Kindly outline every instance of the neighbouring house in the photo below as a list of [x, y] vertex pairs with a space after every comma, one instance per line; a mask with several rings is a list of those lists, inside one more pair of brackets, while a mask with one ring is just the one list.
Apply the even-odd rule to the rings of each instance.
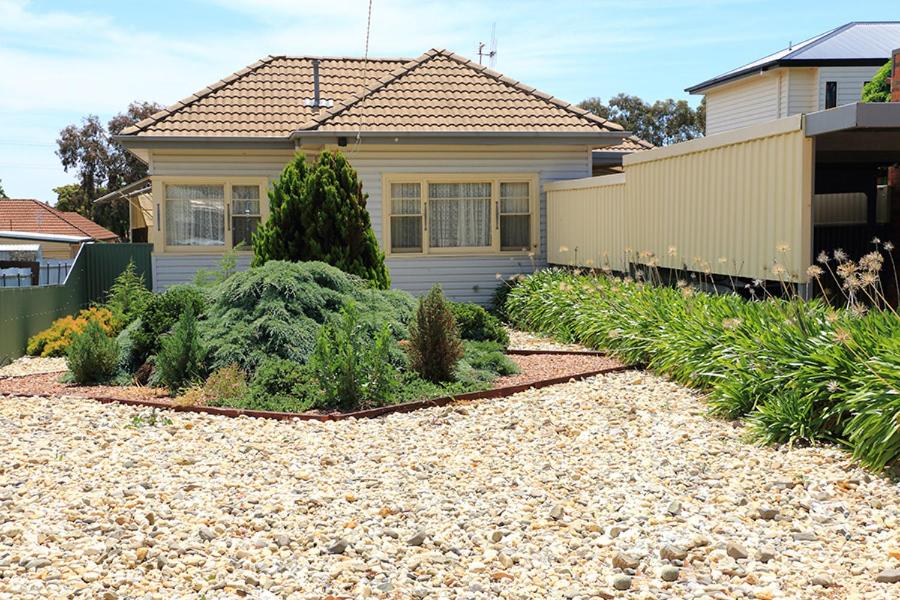
[[618, 125], [451, 52], [433, 49], [413, 60], [271, 56], [241, 70], [123, 131], [116, 140], [149, 165], [149, 192], [133, 188], [132, 231], [146, 229], [146, 239], [153, 245], [153, 282], [157, 288], [191, 280], [199, 269], [213, 268], [227, 249], [238, 248], [239, 265], [249, 264], [249, 252], [240, 248], [268, 213], [267, 187], [297, 151], [313, 158], [324, 149], [342, 150], [361, 177], [374, 230], [386, 255], [393, 286], [419, 294], [438, 282], [453, 299], [488, 302], [500, 280], [546, 265], [545, 183], [591, 176], [594, 149], [619, 146], [629, 135]]
[[810, 113], [860, 101], [862, 88], [891, 57], [894, 49], [900, 47], [900, 21], [884, 22], [852, 22], [749, 63], [686, 89], [689, 93], [705, 95], [706, 101], [706, 134], [710, 135], [758, 123], [804, 113]]
[[[881, 245], [873, 240], [899, 242], [900, 219], [900, 102], [864, 104], [858, 101], [864, 80], [885, 64], [900, 41], [900, 23], [854, 23], [690, 89], [707, 93], [707, 137], [624, 155], [622, 173], [547, 184], [549, 264], [604, 266], [625, 272], [647, 263], [674, 270], [717, 275], [727, 283], [737, 278], [795, 282], [810, 294], [808, 268], [824, 251], [830, 258], [838, 248], [855, 259]], [[841, 83], [838, 106], [825, 110], [822, 94], [832, 77]], [[793, 85], [803, 78], [813, 86], [802, 94]], [[900, 61], [895, 53], [892, 83], [896, 86]], [[894, 276], [887, 264], [882, 276], [887, 280]], [[897, 289], [886, 280], [885, 289], [890, 296]], [[750, 86], [755, 88], [752, 94], [742, 94]]]
[[31, 199], [2, 199], [0, 203], [0, 244], [8, 245], [21, 244], [31, 246], [37, 243], [44, 258], [57, 259], [67, 259], [75, 257], [82, 243], [87, 242], [115, 242], [119, 240], [117, 235], [77, 213], [60, 211], [40, 201]]
[[623, 139], [621, 143], [594, 150], [592, 154], [592, 176], [598, 176], [619, 173], [623, 172], [623, 163], [624, 157], [634, 153], [654, 148], [654, 145], [635, 136], [630, 136], [627, 138]]

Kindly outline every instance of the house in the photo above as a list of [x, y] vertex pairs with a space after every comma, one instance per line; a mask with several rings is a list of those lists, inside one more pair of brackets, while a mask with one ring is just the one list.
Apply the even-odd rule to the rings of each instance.
[[31, 199], [2, 199], [0, 203], [0, 244], [8, 245], [17, 244], [32, 245], [38, 242], [43, 258], [64, 259], [74, 258], [82, 243], [91, 241], [106, 242], [115, 242], [119, 240], [117, 235], [75, 212], [60, 211], [42, 202]]
[[860, 101], [862, 86], [890, 59], [894, 49], [900, 47], [900, 21], [886, 22], [852, 22], [749, 63], [685, 89], [692, 94], [703, 94], [706, 99], [706, 134], [710, 135], [754, 124], [799, 114], [816, 112]]
[[638, 152], [654, 148], [653, 144], [632, 135], [626, 138], [619, 144], [613, 146], [609, 146], [594, 150], [592, 154], [592, 175], [597, 176], [619, 173], [623, 172], [623, 161], [626, 156]]
[[[862, 66], [874, 73], [891, 56], [890, 45], [900, 46], [898, 23], [849, 25], [690, 89], [707, 93], [707, 118], [713, 132], [702, 138], [624, 155], [621, 173], [576, 180], [547, 183], [549, 264], [607, 267], [624, 273], [651, 264], [679, 277], [690, 271], [701, 281], [716, 280], [724, 286], [756, 280], [771, 281], [776, 289], [786, 282], [796, 284], [802, 293], [815, 294], [808, 269], [825, 253], [833, 269], [836, 249], [856, 259], [890, 241], [896, 245], [900, 231], [900, 97], [896, 85], [900, 78], [900, 51], [893, 52], [894, 103], [855, 103], [862, 80]], [[849, 86], [849, 79], [837, 77], [840, 72], [858, 74], [853, 93], [838, 97], [843, 104], [828, 109], [797, 103], [793, 84], [803, 77], [827, 87], [831, 77]], [[886, 263], [881, 275], [887, 295], [895, 294], [892, 269]], [[748, 86], [759, 86], [753, 94], [741, 95]], [[865, 40], [883, 45], [873, 51]], [[808, 90], [807, 98], [821, 95]]]
[[142, 212], [153, 254], [153, 282], [159, 288], [191, 280], [199, 268], [213, 268], [227, 249], [238, 248], [239, 265], [249, 264], [249, 252], [241, 248], [268, 213], [267, 187], [297, 151], [314, 158], [324, 149], [342, 150], [361, 177], [374, 230], [386, 257], [394, 287], [421, 294], [438, 282], [453, 299], [488, 303], [499, 280], [546, 265], [545, 197], [541, 187], [549, 182], [590, 176], [593, 149], [620, 144], [628, 135], [620, 126], [447, 50], [433, 49], [412, 60], [270, 56], [241, 70], [123, 131], [116, 139], [149, 165], [150, 213]]

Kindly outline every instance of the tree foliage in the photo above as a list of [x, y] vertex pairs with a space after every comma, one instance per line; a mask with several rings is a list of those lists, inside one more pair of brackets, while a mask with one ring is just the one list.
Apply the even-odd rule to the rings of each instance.
[[464, 352], [457, 325], [450, 305], [445, 298], [439, 285], [434, 285], [428, 294], [420, 299], [414, 322], [410, 328], [410, 337], [408, 349], [410, 367], [424, 379], [436, 383], [453, 381], [456, 366]]
[[151, 102], [132, 102], [125, 112], [116, 115], [104, 126], [97, 115], [89, 115], [83, 118], [80, 125], [72, 124], [61, 130], [57, 142], [57, 154], [65, 171], [74, 171], [79, 183], [56, 188], [60, 210], [71, 210], [91, 219], [123, 237], [128, 234], [128, 204], [123, 202], [113, 202], [94, 204], [93, 201], [104, 194], [145, 177], [148, 167], [112, 139], [125, 128], [160, 110], [162, 106]]
[[580, 107], [602, 117], [618, 123], [638, 137], [657, 146], [662, 146], [685, 141], [703, 136], [705, 128], [705, 98], [695, 110], [684, 100], [664, 99], [650, 104], [639, 97], [621, 93], [604, 103], [600, 97], [590, 98], [580, 103]]
[[0, 199], [8, 199], [8, 196], [5, 191], [2, 185], [2, 180], [0, 180]]
[[891, 92], [890, 80], [892, 67], [890, 60], [876, 73], [870, 81], [863, 86], [861, 97], [862, 102], [890, 102]]
[[269, 193], [270, 205], [270, 216], [253, 237], [254, 267], [271, 260], [306, 261], [321, 261], [369, 281], [377, 288], [388, 289], [390, 282], [388, 272], [372, 228], [366, 205], [367, 198], [355, 171], [340, 152], [322, 152], [316, 164], [308, 164], [303, 156], [298, 154], [285, 168]]

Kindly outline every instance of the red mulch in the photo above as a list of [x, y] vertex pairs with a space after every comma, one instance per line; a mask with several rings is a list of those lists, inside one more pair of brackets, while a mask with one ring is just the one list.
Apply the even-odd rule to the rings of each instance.
[[[24, 376], [0, 378], [0, 395], [30, 396], [34, 395], [69, 396], [93, 398], [103, 398], [145, 401], [168, 402], [172, 400], [165, 389], [140, 386], [82, 386], [59, 382], [63, 373], [46, 373]], [[494, 382], [493, 389], [529, 384], [544, 380], [577, 375], [620, 366], [621, 362], [605, 356], [566, 354], [544, 354], [522, 355], [513, 354], [508, 357], [520, 367], [520, 373], [499, 378]]]
[[63, 374], [58, 372], [4, 378], [0, 380], [0, 394], [24, 396], [35, 395], [69, 396], [86, 397], [101, 397], [130, 400], [164, 400], [168, 398], [167, 390], [163, 388], [157, 388], [137, 386], [83, 386], [63, 383], [59, 381]]
[[512, 354], [507, 356], [520, 367], [520, 373], [499, 378], [494, 383], [494, 388], [506, 387], [533, 383], [539, 381], [601, 370], [614, 367], [621, 366], [621, 362], [606, 356], [565, 354], [542, 354], [522, 355]]

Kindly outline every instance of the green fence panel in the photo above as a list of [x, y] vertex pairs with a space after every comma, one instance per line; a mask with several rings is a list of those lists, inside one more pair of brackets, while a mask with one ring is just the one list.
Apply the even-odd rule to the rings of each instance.
[[152, 289], [151, 244], [84, 244], [80, 250], [64, 284], [60, 285], [13, 288], [0, 288], [0, 366], [23, 355], [29, 337], [46, 328], [57, 318], [74, 314], [96, 302], [102, 300], [118, 275], [125, 269], [130, 261], [134, 261], [138, 273], [142, 273], [148, 289]]
[[151, 244], [91, 244], [86, 247], [86, 272], [87, 278], [86, 285], [87, 300], [95, 302], [102, 301], [118, 275], [122, 273], [130, 262], [134, 262], [138, 274], [143, 274], [145, 283], [152, 291]]

